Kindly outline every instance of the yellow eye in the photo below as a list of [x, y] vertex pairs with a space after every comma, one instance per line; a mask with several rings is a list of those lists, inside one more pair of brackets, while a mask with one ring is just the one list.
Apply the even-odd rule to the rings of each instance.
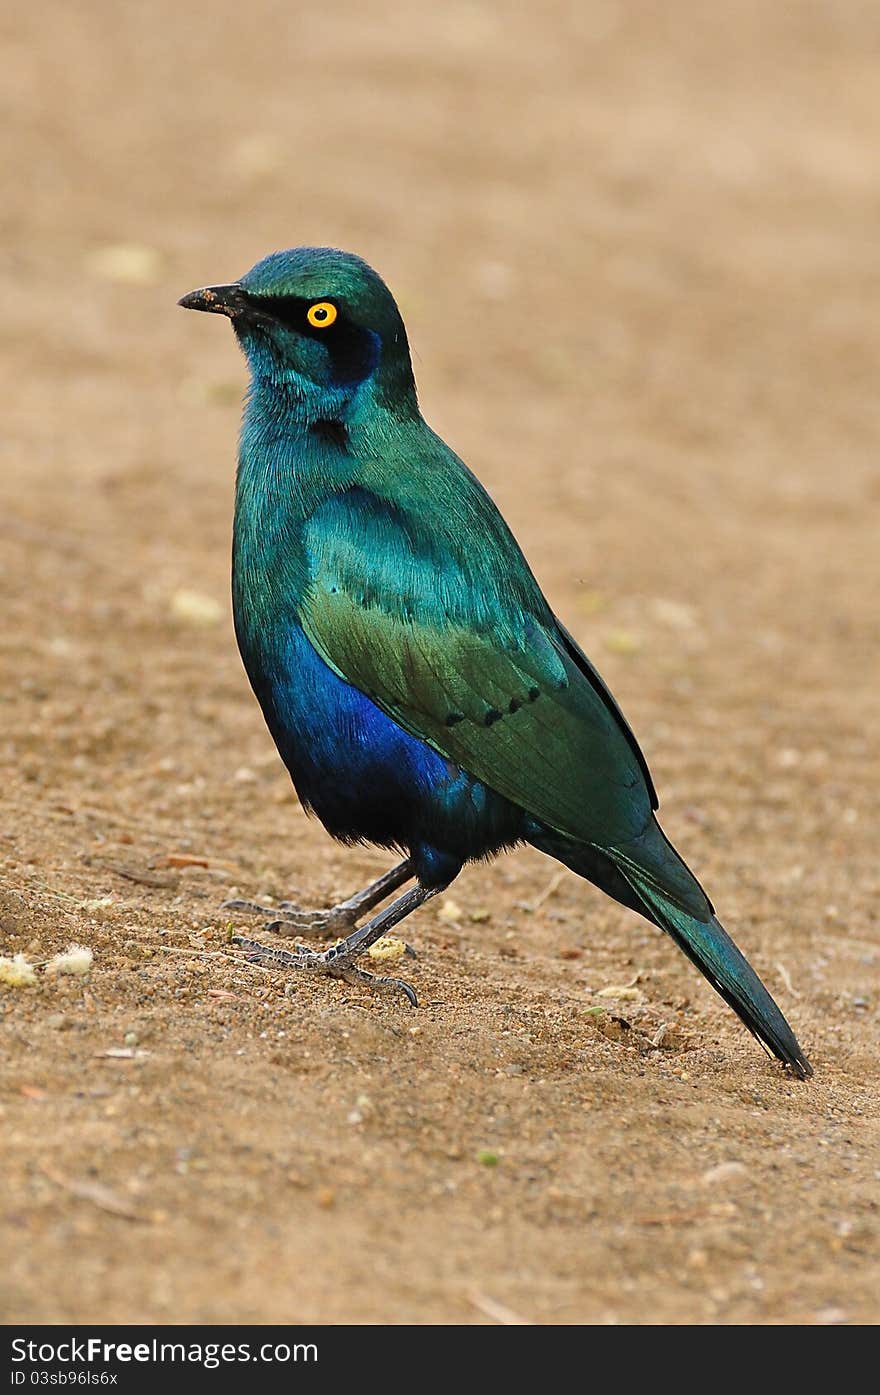
[[335, 306], [329, 302], [319, 302], [311, 306], [307, 312], [307, 319], [310, 325], [316, 328], [323, 329], [332, 325], [337, 318], [338, 312]]

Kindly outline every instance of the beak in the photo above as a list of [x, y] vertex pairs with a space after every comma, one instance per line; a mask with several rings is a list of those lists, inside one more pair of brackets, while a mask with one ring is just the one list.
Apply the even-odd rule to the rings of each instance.
[[208, 287], [195, 290], [181, 298], [178, 303], [182, 308], [226, 315], [233, 320], [245, 310], [247, 301], [246, 294], [238, 283]]

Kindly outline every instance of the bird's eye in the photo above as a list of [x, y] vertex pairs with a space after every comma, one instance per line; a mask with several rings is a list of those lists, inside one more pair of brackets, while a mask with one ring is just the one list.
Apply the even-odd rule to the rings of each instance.
[[335, 306], [329, 302], [319, 302], [310, 306], [307, 312], [307, 320], [313, 327], [321, 329], [327, 328], [333, 324], [337, 318], [338, 312]]

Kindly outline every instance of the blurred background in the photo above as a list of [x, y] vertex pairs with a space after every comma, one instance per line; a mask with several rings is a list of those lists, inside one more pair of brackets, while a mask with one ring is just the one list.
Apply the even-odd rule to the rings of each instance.
[[[0, 991], [7, 1190], [0, 1299], [8, 1320], [721, 1321], [837, 1322], [875, 1319], [872, 1126], [864, 1117], [876, 1063], [876, 815], [878, 418], [877, 361], [880, 11], [861, 0], [483, 3], [125, 5], [47, 1], [0, 17], [4, 160], [0, 343], [5, 375], [0, 486], [0, 764], [0, 953], [39, 961], [74, 939], [94, 950], [92, 976]], [[654, 931], [529, 851], [466, 875], [417, 928], [423, 1010], [413, 1025], [397, 1006], [322, 984], [290, 1000], [271, 976], [243, 972], [224, 952], [228, 891], [325, 903], [383, 865], [374, 852], [338, 850], [298, 809], [243, 678], [229, 625], [228, 562], [235, 442], [245, 370], [227, 325], [175, 309], [193, 286], [233, 279], [268, 251], [305, 242], [356, 250], [388, 279], [408, 324], [424, 412], [493, 492], [555, 606], [605, 674], [641, 739], [660, 789], [664, 822], [795, 1025], [819, 1072], [814, 1086], [797, 1088], [767, 1064], [720, 1002]]]

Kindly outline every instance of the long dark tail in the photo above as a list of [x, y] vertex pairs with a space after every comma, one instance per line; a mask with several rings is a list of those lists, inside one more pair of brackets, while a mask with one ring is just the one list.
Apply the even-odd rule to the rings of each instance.
[[548, 833], [534, 842], [666, 931], [746, 1025], [750, 1032], [802, 1080], [814, 1072], [784, 1016], [740, 950], [719, 923], [702, 889], [655, 822], [640, 839], [619, 849], [599, 849], [574, 844]]
[[625, 875], [647, 907], [651, 918], [664, 929], [738, 1015], [752, 1034], [801, 1079], [811, 1076], [813, 1071], [786, 1019], [751, 966], [713, 914], [706, 920], [699, 920], [679, 908], [659, 890], [632, 870]]

